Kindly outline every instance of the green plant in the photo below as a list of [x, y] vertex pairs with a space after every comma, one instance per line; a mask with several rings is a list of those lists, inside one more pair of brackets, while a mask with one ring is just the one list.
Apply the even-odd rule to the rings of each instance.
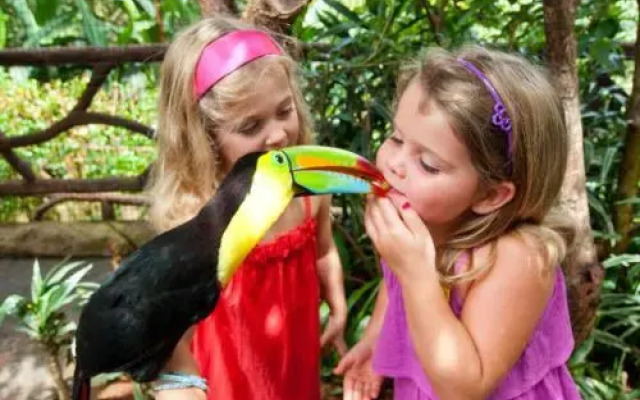
[[47, 365], [56, 385], [59, 400], [65, 400], [70, 398], [68, 386], [63, 378], [62, 370], [69, 358], [68, 353], [76, 326], [75, 322], [71, 321], [67, 313], [68, 308], [75, 305], [81, 305], [98, 285], [81, 281], [93, 266], [84, 262], [62, 262], [51, 269], [44, 277], [41, 272], [39, 263], [36, 259], [33, 265], [33, 269], [30, 298], [16, 294], [7, 297], [0, 306], [0, 325], [6, 316], [10, 316], [16, 319], [18, 323], [17, 330], [26, 334], [43, 348], [47, 356]]

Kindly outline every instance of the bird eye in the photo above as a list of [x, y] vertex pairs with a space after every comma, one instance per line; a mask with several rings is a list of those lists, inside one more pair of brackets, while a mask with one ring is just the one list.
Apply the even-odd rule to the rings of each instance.
[[282, 154], [279, 153], [275, 155], [275, 161], [279, 164], [283, 164], [284, 162], [284, 158]]

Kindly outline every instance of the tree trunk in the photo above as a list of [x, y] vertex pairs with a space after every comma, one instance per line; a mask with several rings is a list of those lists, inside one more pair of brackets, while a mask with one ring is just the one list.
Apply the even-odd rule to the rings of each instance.
[[237, 7], [234, 0], [199, 0], [201, 11], [203, 16], [210, 16], [218, 14], [237, 15], [238, 13]]
[[165, 38], [165, 34], [164, 23], [162, 8], [161, 0], [154, 0], [155, 9], [156, 13], [155, 17], [157, 26], [158, 26], [158, 36], [157, 38], [160, 43], [164, 42]]
[[[640, 129], [640, 16], [638, 17], [635, 50], [635, 64], [632, 91], [627, 104], [627, 114], [628, 128], [623, 149], [623, 156], [618, 181], [618, 198], [622, 200], [637, 197], [639, 193], [638, 184], [640, 180]], [[631, 204], [620, 204], [615, 211], [615, 219], [616, 231], [622, 236], [616, 247], [616, 253], [622, 253], [628, 251], [634, 225], [633, 221], [635, 206]], [[640, 9], [640, 0], [637, 1]]]
[[56, 386], [56, 391], [58, 395], [58, 400], [70, 400], [71, 398], [70, 391], [68, 386], [64, 379], [62, 369], [58, 357], [58, 353], [57, 349], [50, 348], [45, 345], [45, 351], [47, 355], [48, 361], [48, 367]]
[[576, 226], [576, 237], [565, 263], [573, 328], [576, 344], [581, 343], [590, 334], [599, 300], [599, 287], [604, 275], [602, 266], [598, 262], [590, 226], [589, 210], [585, 187], [585, 177], [582, 128], [578, 87], [577, 62], [577, 47], [574, 31], [575, 11], [579, 0], [543, 0], [546, 39], [549, 58], [549, 67], [562, 100], [570, 143], [568, 165], [561, 194], [560, 202], [565, 211], [572, 216]]
[[290, 25], [303, 10], [309, 0], [248, 0], [246, 8], [242, 15], [242, 19], [248, 22], [256, 25], [265, 27], [275, 32], [285, 34], [290, 33]]

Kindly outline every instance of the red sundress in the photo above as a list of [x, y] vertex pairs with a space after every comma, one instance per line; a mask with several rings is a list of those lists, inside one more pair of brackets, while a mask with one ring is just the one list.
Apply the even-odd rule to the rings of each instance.
[[222, 293], [215, 310], [196, 326], [191, 348], [201, 373], [207, 380], [209, 386], [208, 400], [320, 400], [320, 365], [319, 288], [316, 264], [316, 220], [312, 217], [310, 198], [305, 198], [305, 222], [297, 227], [278, 236], [274, 240], [257, 246], [247, 257]]

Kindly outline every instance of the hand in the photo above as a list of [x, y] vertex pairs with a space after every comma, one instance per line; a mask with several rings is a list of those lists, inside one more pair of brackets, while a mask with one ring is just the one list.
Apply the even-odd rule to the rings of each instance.
[[341, 358], [347, 352], [347, 346], [344, 337], [344, 332], [346, 324], [347, 315], [346, 304], [346, 300], [343, 307], [335, 307], [331, 308], [329, 314], [326, 326], [321, 337], [321, 347], [325, 347], [327, 344], [331, 344], [336, 350]]
[[155, 392], [155, 399], [158, 400], [207, 400], [206, 392], [198, 388], [186, 388], [184, 389], [162, 390]]
[[333, 372], [339, 375], [344, 375], [343, 388], [343, 400], [357, 400], [374, 399], [378, 397], [383, 379], [383, 377], [374, 372], [372, 366], [373, 347], [370, 341], [364, 339], [359, 342], [343, 357]]
[[390, 268], [400, 279], [408, 280], [420, 278], [427, 276], [436, 276], [436, 258], [435, 245], [428, 229], [417, 213], [407, 203], [398, 210], [388, 198], [369, 198], [365, 215], [365, 228], [375, 247]]

